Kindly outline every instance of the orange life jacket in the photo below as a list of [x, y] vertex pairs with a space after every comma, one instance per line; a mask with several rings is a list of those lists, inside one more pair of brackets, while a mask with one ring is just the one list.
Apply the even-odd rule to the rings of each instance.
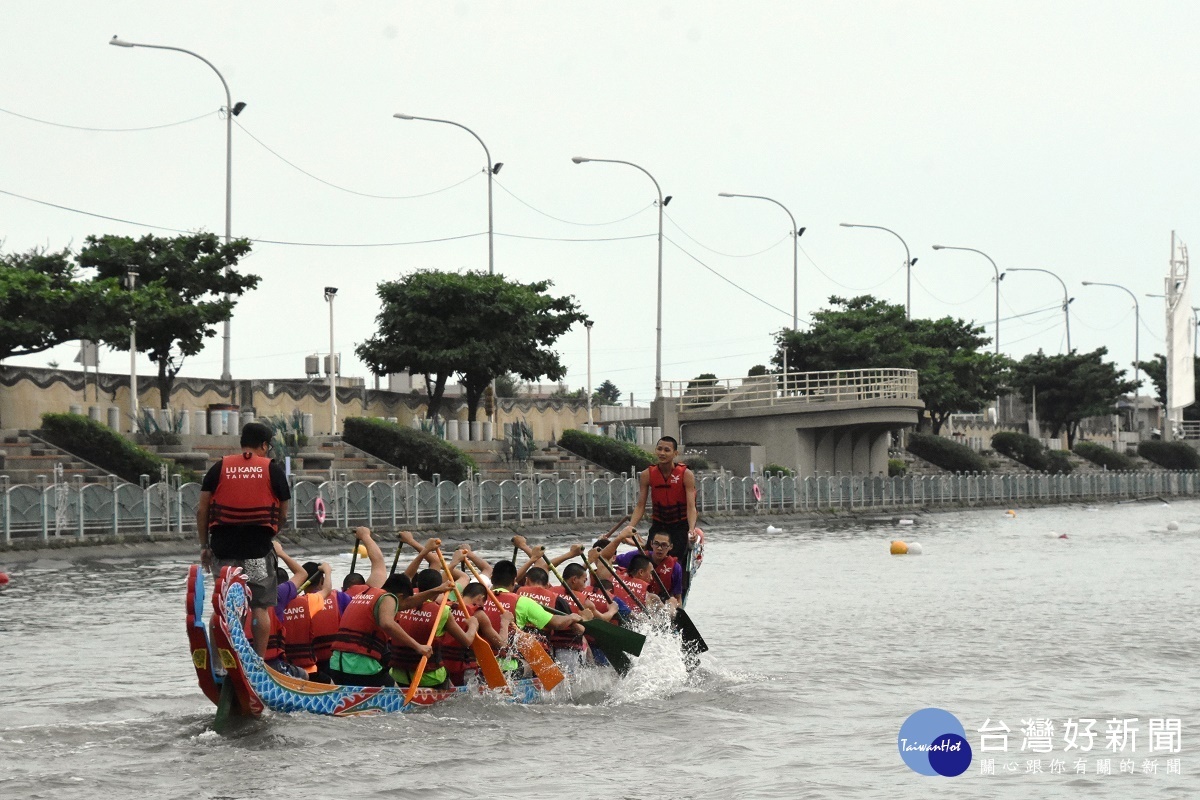
[[221, 462], [220, 478], [212, 495], [209, 511], [209, 529], [218, 526], [245, 526], [266, 527], [278, 533], [281, 501], [275, 496], [270, 477], [270, 460], [262, 456], [243, 454], [226, 455]]

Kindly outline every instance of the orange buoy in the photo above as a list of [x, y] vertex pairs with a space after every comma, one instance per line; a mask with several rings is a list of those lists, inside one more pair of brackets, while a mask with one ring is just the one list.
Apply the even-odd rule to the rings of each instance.
[[0, 586], [6, 586], [10, 581], [10, 576], [6, 573], [0, 571]]
[[890, 547], [890, 553], [894, 555], [908, 554], [908, 549], [906, 543], [900, 540], [892, 540]]

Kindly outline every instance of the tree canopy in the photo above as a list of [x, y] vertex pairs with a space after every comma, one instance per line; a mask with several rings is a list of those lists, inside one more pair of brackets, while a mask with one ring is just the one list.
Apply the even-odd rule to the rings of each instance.
[[212, 233], [195, 233], [166, 238], [149, 235], [136, 239], [120, 236], [89, 236], [77, 259], [80, 266], [96, 269], [98, 281], [121, 282], [131, 269], [138, 273], [133, 293], [125, 292], [129, 312], [118, 319], [112, 319], [101, 340], [113, 349], [129, 351], [129, 318], [136, 321], [137, 350], [146, 353], [156, 365], [161, 407], [167, 408], [173, 383], [186, 358], [202, 351], [206, 339], [216, 336], [216, 325], [231, 317], [238, 297], [257, 286], [260, 277], [233, 271], [239, 260], [250, 251], [251, 243], [243, 238], [224, 244]]
[[620, 389], [610, 380], [606, 379], [597, 387], [594, 393], [595, 398], [606, 404], [614, 405], [618, 403], [622, 393]]
[[556, 352], [549, 347], [573, 325], [586, 319], [571, 296], [557, 297], [547, 294], [551, 281], [519, 283], [501, 276], [478, 272], [461, 273], [428, 270], [415, 272], [395, 281], [379, 283], [376, 291], [382, 303], [376, 334], [355, 348], [357, 354], [377, 376], [407, 370], [426, 376], [429, 416], [438, 416], [447, 378], [457, 373], [465, 389], [470, 419], [474, 420], [485, 389], [495, 377], [511, 374], [528, 381], [561, 379], [566, 372]]
[[984, 349], [991, 342], [980, 325], [954, 318], [906, 320], [904, 307], [866, 295], [853, 298], [830, 297], [830, 307], [814, 313], [811, 328], [802, 331], [782, 330], [776, 337], [777, 350], [771, 363], [782, 369], [785, 353], [789, 372], [895, 368], [918, 370], [919, 394], [928, 411], [933, 431], [937, 435], [949, 414], [980, 412], [1002, 387], [1011, 361]]
[[1125, 372], [1104, 359], [1108, 350], [1103, 347], [1088, 353], [1073, 351], [1069, 354], [1048, 356], [1041, 352], [1027, 356], [1012, 367], [1011, 386], [1018, 390], [1026, 402], [1032, 402], [1034, 389], [1037, 393], [1037, 412], [1039, 420], [1050, 428], [1051, 437], [1058, 437], [1065, 429], [1069, 448], [1073, 446], [1080, 422], [1087, 417], [1112, 414], [1118, 397], [1133, 390], [1136, 381], [1124, 379]]
[[15, 356], [35, 354], [76, 339], [100, 339], [112, 319], [129, 317], [115, 281], [83, 280], [70, 251], [52, 252], [33, 250], [28, 253], [0, 254], [0, 360]]

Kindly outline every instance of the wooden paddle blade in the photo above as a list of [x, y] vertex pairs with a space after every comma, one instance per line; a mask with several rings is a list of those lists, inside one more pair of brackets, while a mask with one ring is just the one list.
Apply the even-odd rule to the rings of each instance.
[[538, 641], [531, 635], [518, 631], [516, 638], [518, 650], [540, 680], [544, 688], [548, 691], [562, 683], [565, 677], [557, 664]]
[[410, 674], [410, 685], [405, 694], [404, 701], [406, 706], [411, 702], [418, 688], [428, 660], [428, 656], [422, 656], [415, 671]]
[[637, 656], [641, 654], [646, 639], [644, 635], [621, 627], [599, 619], [595, 619], [582, 622], [587, 633], [595, 639], [597, 645], [605, 651], [606, 655], [613, 650], [619, 650]]
[[677, 610], [673, 620], [674, 627], [680, 631], [685, 645], [699, 653], [707, 652], [709, 648], [705, 641], [685, 610], [681, 607]]
[[472, 648], [477, 662], [489, 688], [494, 689], [506, 688], [508, 685], [507, 680], [490, 645], [480, 636], [476, 635], [472, 643]]

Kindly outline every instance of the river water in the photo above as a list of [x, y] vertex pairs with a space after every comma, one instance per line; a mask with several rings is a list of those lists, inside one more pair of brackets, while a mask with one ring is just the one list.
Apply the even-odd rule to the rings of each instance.
[[[654, 637], [626, 680], [589, 672], [544, 704], [521, 707], [481, 698], [460, 700], [413, 714], [350, 719], [271, 715], [224, 737], [209, 731], [214, 709], [197, 688], [184, 632], [182, 599], [187, 564], [177, 557], [60, 560], [55, 555], [8, 569], [14, 580], [0, 595], [0, 798], [393, 797], [667, 798], [1194, 797], [1200, 794], [1200, 673], [1195, 626], [1200, 557], [1200, 503], [1182, 502], [1018, 509], [1014, 517], [996, 509], [919, 516], [912, 528], [889, 521], [779, 521], [783, 533], [766, 533], [767, 521], [725, 521], [709, 530], [707, 553], [687, 609], [712, 648], [690, 675], [670, 637]], [[896, 740], [903, 720], [925, 706], [946, 709], [962, 722], [975, 759], [958, 778], [926, 777], [907, 768]], [[1065, 750], [1065, 721], [1096, 718], [1092, 751]], [[1137, 736], [1122, 752], [1106, 749], [1106, 723], [1128, 719]], [[1036, 736], [1023, 743], [1025, 720], [1052, 720], [1051, 753], [1034, 752]], [[888, 540], [899, 537], [924, 545], [920, 556], [890, 556]], [[1181, 736], [1150, 735], [1151, 720], [1179, 720]], [[1010, 728], [1005, 752], [994, 734], [977, 732], [986, 723]], [[338, 553], [308, 553], [333, 559], [339, 580], [349, 558]]]

